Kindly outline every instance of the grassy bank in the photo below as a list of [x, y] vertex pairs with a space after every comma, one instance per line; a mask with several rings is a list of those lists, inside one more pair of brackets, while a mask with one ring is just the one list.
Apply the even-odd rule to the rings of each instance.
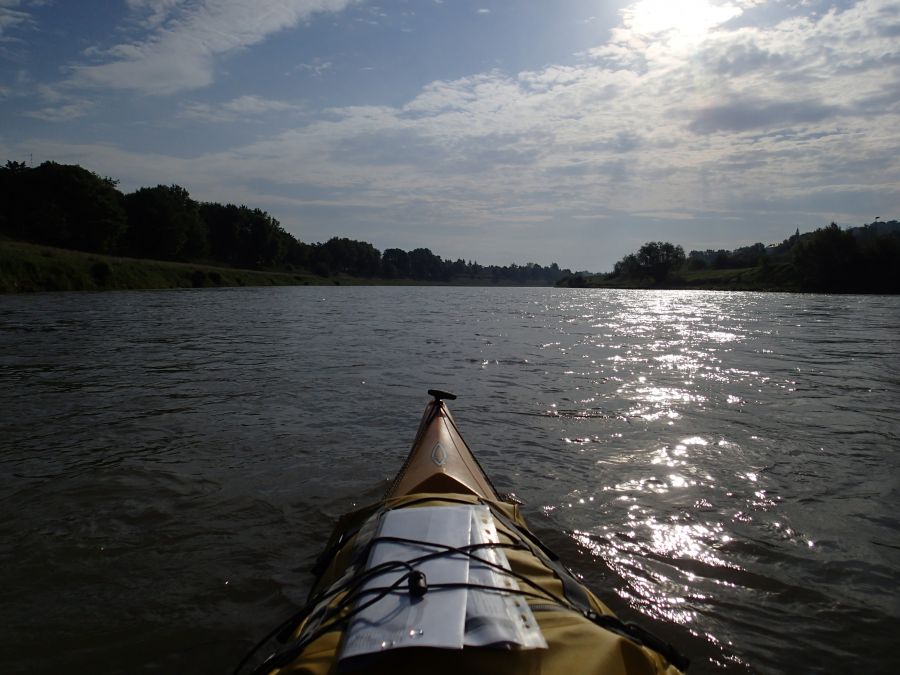
[[680, 287], [676, 284], [682, 283], [684, 288], [720, 290], [775, 291], [795, 292], [800, 290], [796, 271], [793, 266], [787, 263], [778, 263], [773, 265], [731, 269], [710, 269], [682, 272], [679, 279], [675, 280], [672, 287]]
[[245, 270], [192, 263], [180, 263], [143, 259], [115, 257], [38, 245], [0, 238], [0, 293], [51, 291], [90, 291], [115, 290], [252, 286], [319, 285], [424, 285], [447, 286], [548, 286], [540, 282], [518, 284], [486, 278], [464, 277], [447, 282], [404, 279], [364, 279], [342, 274], [324, 277], [304, 272], [284, 272]]
[[125, 289], [152, 289], [245, 286], [316, 285], [360, 282], [349, 278], [325, 278], [305, 273], [285, 273], [235, 269], [187, 263], [181, 263], [114, 257], [37, 245], [12, 240], [0, 240], [0, 292], [73, 291], [91, 291]]
[[641, 279], [629, 278], [606, 279], [602, 276], [589, 276], [584, 278], [584, 287], [630, 289], [682, 289], [740, 291], [772, 291], [795, 292], [800, 289], [793, 266], [784, 262], [775, 265], [730, 269], [708, 269], [679, 272], [660, 284], [655, 283], [651, 277]]

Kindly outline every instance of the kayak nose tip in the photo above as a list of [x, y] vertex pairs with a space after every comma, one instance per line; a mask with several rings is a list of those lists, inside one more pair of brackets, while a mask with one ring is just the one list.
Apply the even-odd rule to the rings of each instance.
[[436, 401], [447, 400], [456, 400], [457, 396], [455, 394], [445, 391], [437, 389], [430, 389], [427, 391], [428, 395], [433, 396]]

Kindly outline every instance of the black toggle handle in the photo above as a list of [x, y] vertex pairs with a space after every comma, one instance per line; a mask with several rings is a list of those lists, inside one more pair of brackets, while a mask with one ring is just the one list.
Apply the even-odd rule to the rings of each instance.
[[415, 570], [409, 573], [408, 582], [409, 592], [412, 597], [417, 598], [423, 597], [428, 592], [428, 587], [426, 577], [424, 573], [418, 570]]
[[441, 390], [434, 389], [430, 389], [426, 392], [435, 398], [435, 400], [440, 401], [445, 399], [448, 400], [456, 400], [457, 396], [454, 394]]

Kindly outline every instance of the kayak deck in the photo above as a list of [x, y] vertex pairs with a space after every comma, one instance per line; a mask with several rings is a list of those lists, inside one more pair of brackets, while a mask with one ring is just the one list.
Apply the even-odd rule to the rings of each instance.
[[344, 670], [372, 675], [402, 672], [427, 672], [433, 675], [529, 673], [548, 675], [679, 675], [690, 662], [671, 646], [636, 625], [623, 622], [531, 533], [515, 499], [502, 499], [461, 435], [443, 400], [456, 397], [440, 390], [428, 390], [433, 399], [427, 405], [409, 454], [382, 501], [341, 517], [313, 571], [317, 575], [306, 605], [260, 641], [237, 666], [237, 675], [262, 647], [276, 638], [281, 645], [253, 669], [252, 675], [333, 675]]

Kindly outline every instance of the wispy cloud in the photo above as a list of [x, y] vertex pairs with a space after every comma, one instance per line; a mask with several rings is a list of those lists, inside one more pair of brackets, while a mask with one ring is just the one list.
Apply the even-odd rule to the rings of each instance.
[[175, 10], [187, 4], [187, 0], [126, 0], [127, 7], [133, 12], [134, 20], [144, 27], [151, 29], [156, 28], [164, 23], [173, 16]]
[[301, 106], [283, 101], [264, 99], [258, 96], [246, 95], [220, 104], [198, 103], [191, 103], [185, 104], [180, 114], [183, 118], [222, 123], [243, 120], [255, 120], [268, 113], [293, 111], [302, 110]]
[[64, 122], [83, 117], [93, 111], [96, 107], [93, 102], [83, 99], [72, 101], [24, 112], [26, 116], [49, 122]]
[[10, 33], [20, 28], [35, 26], [35, 21], [31, 10], [47, 5], [47, 0], [0, 0], [0, 43], [16, 39], [10, 37]]
[[333, 62], [317, 57], [310, 62], [298, 64], [295, 68], [296, 71], [307, 72], [316, 77], [320, 77], [333, 69]]
[[825, 104], [817, 100], [805, 101], [760, 101], [736, 99], [731, 101], [718, 103], [695, 110], [689, 128], [696, 133], [739, 132], [776, 127], [781, 128], [793, 128], [823, 121], [840, 115], [842, 111], [839, 107]]
[[195, 3], [176, 0], [133, 0], [128, 4], [141, 16], [148, 33], [133, 41], [121, 43], [103, 51], [94, 50], [92, 54], [100, 59], [100, 63], [71, 65], [70, 85], [132, 90], [153, 94], [168, 94], [207, 86], [213, 82], [217, 58], [260, 43], [273, 33], [295, 26], [321, 12], [336, 12], [345, 8], [353, 0], [256, 0], [252, 3], [241, 0], [199, 0]]
[[95, 109], [96, 105], [94, 101], [71, 93], [55, 86], [41, 84], [34, 86], [34, 95], [45, 104], [41, 107], [23, 112], [25, 116], [49, 122], [64, 122], [83, 117]]
[[[722, 216], [734, 210], [738, 194], [768, 195], [766, 202], [751, 199], [761, 217], [777, 200], [790, 205], [824, 179], [841, 193], [856, 191], [858, 157], [878, 154], [886, 139], [894, 138], [891, 148], [900, 149], [900, 124], [887, 105], [861, 113], [862, 102], [900, 85], [900, 72], [882, 66], [886, 60], [899, 58], [896, 42], [883, 35], [883, 2], [868, 2], [843, 11], [790, 18], [754, 27], [727, 27], [736, 11], [708, 15], [706, 30], [689, 53], [666, 26], [634, 24], [636, 14], [626, 14], [612, 41], [581, 63], [513, 74], [493, 71], [455, 80], [433, 82], [403, 107], [356, 107], [331, 110], [327, 118], [240, 149], [242, 169], [272, 176], [278, 182], [354, 190], [356, 198], [422, 210], [422, 201], [439, 204], [443, 223], [513, 223], [526, 207], [532, 218], [596, 218], [639, 211], [663, 219]], [[885, 194], [895, 194], [900, 167], [895, 159], [888, 170], [872, 177]], [[843, 214], [822, 207], [822, 218], [851, 217], [850, 199]], [[296, 160], [315, 155], [315, 166]]]
[[[342, 106], [297, 114], [296, 104], [249, 95], [216, 104], [196, 102], [183, 106], [181, 117], [211, 121], [278, 120], [277, 131], [188, 159], [155, 155], [144, 164], [139, 153], [114, 152], [109, 146], [55, 146], [75, 159], [134, 184], [150, 184], [162, 174], [183, 182], [201, 199], [241, 199], [274, 210], [287, 226], [333, 218], [348, 235], [381, 220], [425, 238], [436, 236], [420, 224], [441, 224], [440, 231], [478, 230], [481, 242], [497, 241], [497, 250], [530, 236], [579, 242], [602, 223], [625, 224], [617, 252], [661, 236], [673, 221], [697, 223], [697, 242], [679, 238], [685, 246], [710, 244], [705, 224], [767, 222], [775, 239], [796, 223], [859, 222], [860, 208], [900, 206], [900, 50], [892, 26], [900, 25], [900, 4], [895, 0], [869, 0], [816, 13], [780, 5], [777, 18], [755, 0], [732, 0], [730, 4], [689, 0], [674, 4], [684, 13], [694, 12], [700, 23], [688, 25], [680, 14], [641, 16], [651, 2], [630, 7], [604, 44], [586, 52], [574, 62], [519, 72], [493, 70], [429, 83], [402, 104]], [[97, 67], [118, 65], [132, 75], [168, 64], [161, 54], [184, 38], [191, 15], [186, 2], [131, 0], [142, 16], [159, 16], [153, 38], [117, 45]], [[238, 41], [205, 47], [183, 74], [162, 73], [160, 84], [133, 86], [144, 91], [169, 91], [184, 78], [198, 82], [211, 78], [214, 58], [264, 35], [263, 29], [248, 30]], [[328, 71], [327, 61], [312, 61], [305, 72]], [[747, 237], [766, 239], [758, 226]], [[345, 3], [322, 1], [333, 9]]]
[[29, 22], [31, 18], [29, 14], [15, 9], [0, 6], [0, 39], [4, 38], [10, 29]]

